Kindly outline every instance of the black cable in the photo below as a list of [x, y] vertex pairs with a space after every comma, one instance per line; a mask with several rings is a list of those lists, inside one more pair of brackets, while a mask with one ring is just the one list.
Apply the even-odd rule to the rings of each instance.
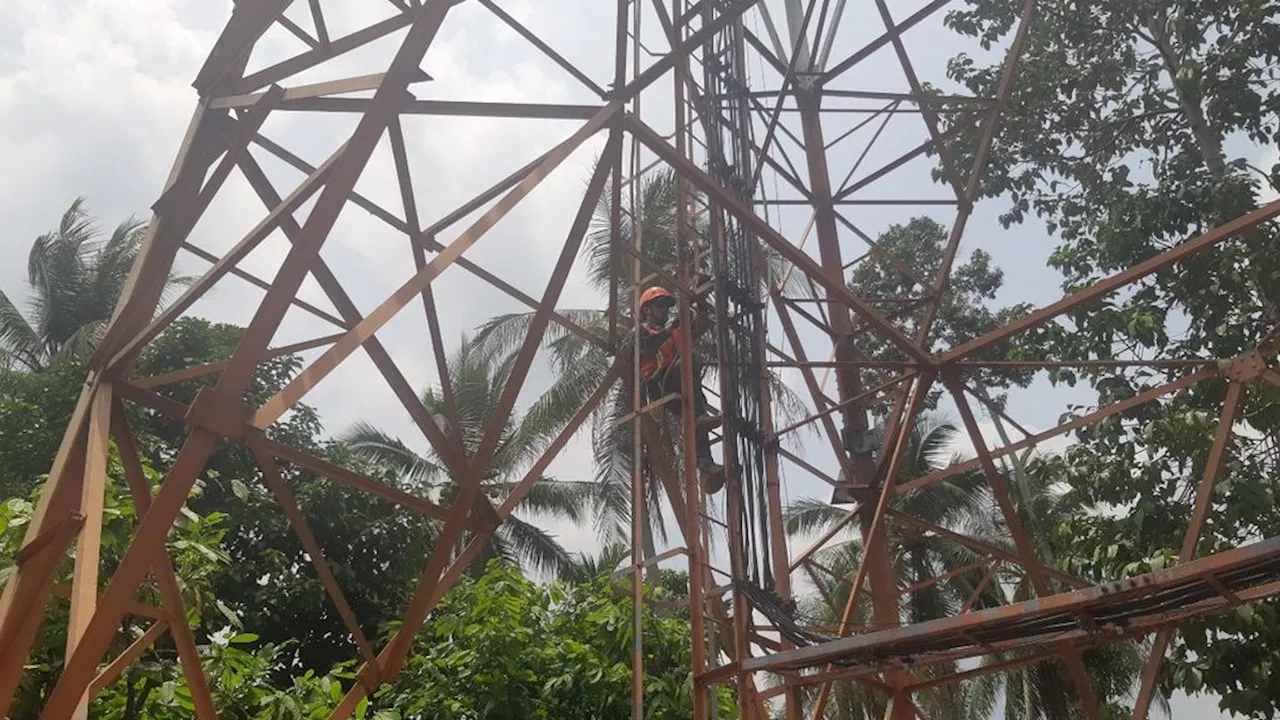
[[[757, 297], [764, 284], [758, 262], [758, 239], [748, 233], [732, 215], [717, 211], [712, 202], [712, 226], [719, 231], [711, 247], [715, 274], [718, 353], [720, 357], [724, 463], [728, 482], [733, 483], [742, 500], [736, 517], [726, 518], [737, 527], [742, 546], [736, 549], [751, 585], [762, 588], [773, 587], [769, 530], [762, 412], [764, 306]], [[746, 93], [749, 86], [745, 69], [745, 36], [740, 23], [734, 23], [712, 37], [704, 47], [704, 91], [698, 119], [705, 130], [708, 172], [723, 186], [749, 204], [752, 199], [746, 185], [751, 174], [751, 121]], [[704, 4], [704, 17], [709, 20], [727, 4], [722, 0], [713, 0]], [[740, 372], [724, 372], [729, 366]]]

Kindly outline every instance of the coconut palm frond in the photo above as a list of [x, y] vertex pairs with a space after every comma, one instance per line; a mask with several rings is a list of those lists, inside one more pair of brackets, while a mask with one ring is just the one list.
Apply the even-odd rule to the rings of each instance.
[[627, 544], [620, 542], [609, 542], [602, 547], [596, 555], [589, 555], [585, 553], [579, 553], [568, 576], [564, 579], [579, 583], [586, 583], [611, 574], [618, 569], [630, 555], [630, 550]]
[[594, 353], [585, 357], [578, 363], [561, 373], [550, 388], [533, 402], [526, 411], [518, 424], [515, 435], [519, 440], [515, 443], [521, 450], [520, 461], [531, 461], [540, 455], [584, 405], [604, 380], [609, 370], [608, 358], [601, 353]]
[[[784, 381], [780, 373], [770, 371], [768, 379], [772, 412], [775, 428], [780, 429], [802, 421], [812, 415], [803, 397]], [[799, 432], [790, 432], [782, 437], [782, 443], [793, 450], [801, 446], [802, 433], [817, 435], [820, 426], [818, 423], [810, 423], [807, 427], [798, 428]]]
[[[501, 314], [489, 319], [478, 328], [471, 344], [473, 350], [483, 355], [503, 356], [518, 351], [530, 332], [535, 312]], [[601, 310], [568, 308], [556, 311], [574, 323], [590, 331], [599, 332], [602, 314]], [[544, 347], [571, 337], [583, 343], [588, 342], [573, 333], [561, 323], [550, 322], [540, 344]]]
[[0, 354], [28, 370], [37, 371], [44, 368], [44, 346], [37, 330], [30, 325], [27, 320], [4, 293], [0, 291]]
[[[519, 506], [522, 510], [549, 518], [565, 519], [581, 525], [590, 517], [591, 509], [597, 489], [593, 483], [576, 481], [560, 481], [544, 477], [535, 482], [528, 494]], [[514, 485], [504, 488], [508, 493]], [[505, 484], [495, 484], [496, 488]]]
[[509, 516], [497, 530], [510, 556], [518, 559], [520, 565], [548, 575], [552, 577], [559, 578], [572, 572], [574, 558], [552, 535], [516, 516]]
[[597, 528], [603, 534], [613, 527], [627, 527], [630, 523], [632, 457], [630, 452], [628, 426], [619, 424], [618, 420], [628, 412], [631, 404], [631, 398], [624, 388], [626, 384], [620, 383], [603, 402], [592, 425], [592, 446], [598, 502], [597, 517]]
[[412, 451], [398, 439], [386, 433], [364, 420], [355, 423], [338, 437], [340, 441], [346, 443], [357, 458], [387, 469], [394, 473], [406, 487], [423, 487], [446, 476], [442, 467]]
[[[31, 293], [24, 316], [9, 298], [0, 295], [0, 357], [7, 363], [38, 371], [58, 362], [91, 354], [100, 341], [140, 249], [145, 230], [142, 224], [131, 218], [119, 224], [105, 240], [100, 237], [97, 225], [85, 208], [83, 199], [77, 198], [62, 215], [56, 230], [41, 235], [35, 239], [28, 255], [27, 272]], [[180, 284], [183, 278], [170, 277], [162, 291], [162, 295]]]
[[847, 516], [848, 511], [817, 499], [800, 499], [789, 504], [783, 510], [783, 524], [785, 532], [789, 535], [801, 535], [828, 530]]
[[52, 354], [50, 358], [50, 364], [56, 364], [65, 360], [75, 358], [87, 358], [100, 343], [106, 331], [108, 320], [104, 318], [91, 321], [77, 328]]

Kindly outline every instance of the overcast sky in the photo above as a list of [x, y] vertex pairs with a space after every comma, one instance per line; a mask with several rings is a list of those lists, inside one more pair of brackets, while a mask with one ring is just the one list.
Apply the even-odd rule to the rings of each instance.
[[[79, 195], [106, 227], [134, 214], [145, 219], [162, 186], [197, 101], [190, 84], [230, 11], [231, 3], [202, 0], [10, 0], [0, 5], [0, 154], [9, 170], [0, 177], [0, 254], [0, 288], [16, 299], [25, 294], [25, 257], [33, 238], [55, 226], [62, 212]], [[584, 87], [473, 1], [453, 9], [421, 67], [435, 79], [413, 87], [418, 99], [599, 103]], [[424, 223], [433, 221], [572, 133], [577, 122], [413, 117], [404, 120], [416, 200]], [[602, 142], [600, 136], [586, 143], [466, 255], [533, 297], [540, 297]], [[349, 204], [321, 253], [362, 312], [367, 313], [413, 274], [413, 264], [404, 235]], [[994, 220], [1002, 206], [996, 201], [981, 205], [970, 222], [961, 258], [976, 246], [991, 252], [1007, 278], [999, 302], [1047, 302], [1058, 298], [1060, 278], [1044, 264], [1053, 243], [1035, 222], [1004, 232]], [[560, 0], [537, 14], [531, 0], [502, 0], [500, 4], [604, 87], [612, 75], [613, 4], [593, 0]], [[413, 441], [415, 429], [365, 357], [357, 355], [307, 396], [334, 434], [358, 419], [369, 419]], [[449, 345], [493, 315], [525, 308], [453, 266], [434, 285]], [[262, 132], [315, 166], [321, 163], [353, 129], [357, 116], [276, 113]], [[193, 242], [215, 253], [228, 249], [263, 216], [262, 204], [235, 173], [192, 235]], [[434, 383], [437, 375], [419, 305], [413, 303], [378, 334], [415, 388]], [[905, 36], [921, 79], [944, 85], [945, 60], [965, 46], [935, 22], [925, 23]], [[1066, 402], [1089, 402], [1091, 394], [1038, 385], [1013, 397], [1011, 412], [1033, 431], [1054, 425]], [[262, 293], [231, 278], [193, 308], [193, 315], [246, 324]], [[382, 71], [402, 32], [383, 43], [328, 63], [288, 84], [315, 82]], [[391, 154], [384, 139], [356, 191], [402, 217]], [[927, 163], [914, 163], [876, 184], [865, 197], [945, 198], [944, 189], [929, 182]], [[328, 32], [335, 38], [396, 12], [389, 2], [326, 2]], [[924, 139], [924, 125], [916, 118], [894, 122], [859, 167], [861, 176]], [[907, 88], [889, 47], [836, 87], [900, 91]], [[833, 59], [844, 57], [883, 29], [879, 16], [853, 1], [838, 31]], [[915, 214], [928, 214], [949, 225], [953, 211], [860, 208], [849, 217], [871, 236]], [[250, 71], [302, 52], [306, 46], [276, 25], [259, 44]], [[334, 332], [327, 324], [292, 309], [273, 344], [278, 345]], [[640, 115], [662, 132], [670, 131], [671, 84], [665, 81], [646, 94]], [[240, 266], [264, 278], [272, 277], [289, 246], [277, 233]], [[583, 479], [591, 476], [589, 447], [580, 436], [551, 468], [556, 477]], [[831, 173], [837, 181], [856, 163], [872, 127], [831, 149]], [[579, 263], [566, 288], [560, 307], [600, 307], [600, 297], [585, 283]], [[301, 174], [256, 148], [254, 154], [283, 196], [300, 181]], [[787, 497], [828, 496], [829, 488], [797, 470], [785, 471]], [[1215, 718], [1212, 697], [1176, 703], [1174, 716]], [[553, 528], [570, 548], [590, 551], [596, 546], [590, 529]], [[793, 241], [802, 236], [807, 215], [774, 215], [775, 225]], [[641, 37], [652, 52], [666, 51], [651, 14], [645, 17]], [[841, 115], [825, 121], [829, 141], [864, 116]], [[522, 397], [525, 402], [545, 387], [550, 375], [539, 365]], [[811, 439], [805, 453], [826, 469], [833, 467], [829, 450]], [[331, 307], [310, 279], [302, 296], [323, 308]], [[310, 30], [306, 3], [295, 3], [287, 15]], [[842, 236], [846, 261], [863, 251], [855, 237]], [[185, 254], [180, 270], [199, 275], [207, 265]], [[892, 5], [899, 20], [925, 3], [912, 0]], [[465, 229], [473, 215], [439, 237], [446, 245]], [[752, 75], [776, 86], [769, 71], [757, 66]], [[782, 138], [778, 140], [798, 162], [802, 151]], [[811, 333], [813, 361], [827, 359]], [[761, 18], [753, 12], [747, 21], [761, 33]], [[781, 4], [769, 5], [781, 22]], [[798, 375], [787, 381], [802, 390]]]

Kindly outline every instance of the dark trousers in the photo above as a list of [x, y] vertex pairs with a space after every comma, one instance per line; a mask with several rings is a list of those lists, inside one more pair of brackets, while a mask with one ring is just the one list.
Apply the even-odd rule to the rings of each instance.
[[[683, 369], [681, 361], [678, 357], [673, 363], [657, 375], [646, 382], [646, 402], [653, 402], [667, 395], [675, 393], [683, 395], [682, 385]], [[702, 364], [695, 358], [693, 366], [694, 390], [693, 396], [695, 417], [701, 416], [707, 411], [708, 402], [701, 383]], [[695, 453], [700, 465], [712, 460], [709, 431], [697, 430]], [[683, 400], [674, 400], [665, 404], [665, 409], [679, 419], [683, 413]]]

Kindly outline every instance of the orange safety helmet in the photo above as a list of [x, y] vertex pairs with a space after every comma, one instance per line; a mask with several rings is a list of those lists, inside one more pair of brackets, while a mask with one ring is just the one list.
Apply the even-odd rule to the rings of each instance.
[[669, 304], [675, 304], [675, 299], [665, 288], [658, 286], [647, 288], [640, 296], [640, 307], [642, 311], [650, 302], [665, 298]]

